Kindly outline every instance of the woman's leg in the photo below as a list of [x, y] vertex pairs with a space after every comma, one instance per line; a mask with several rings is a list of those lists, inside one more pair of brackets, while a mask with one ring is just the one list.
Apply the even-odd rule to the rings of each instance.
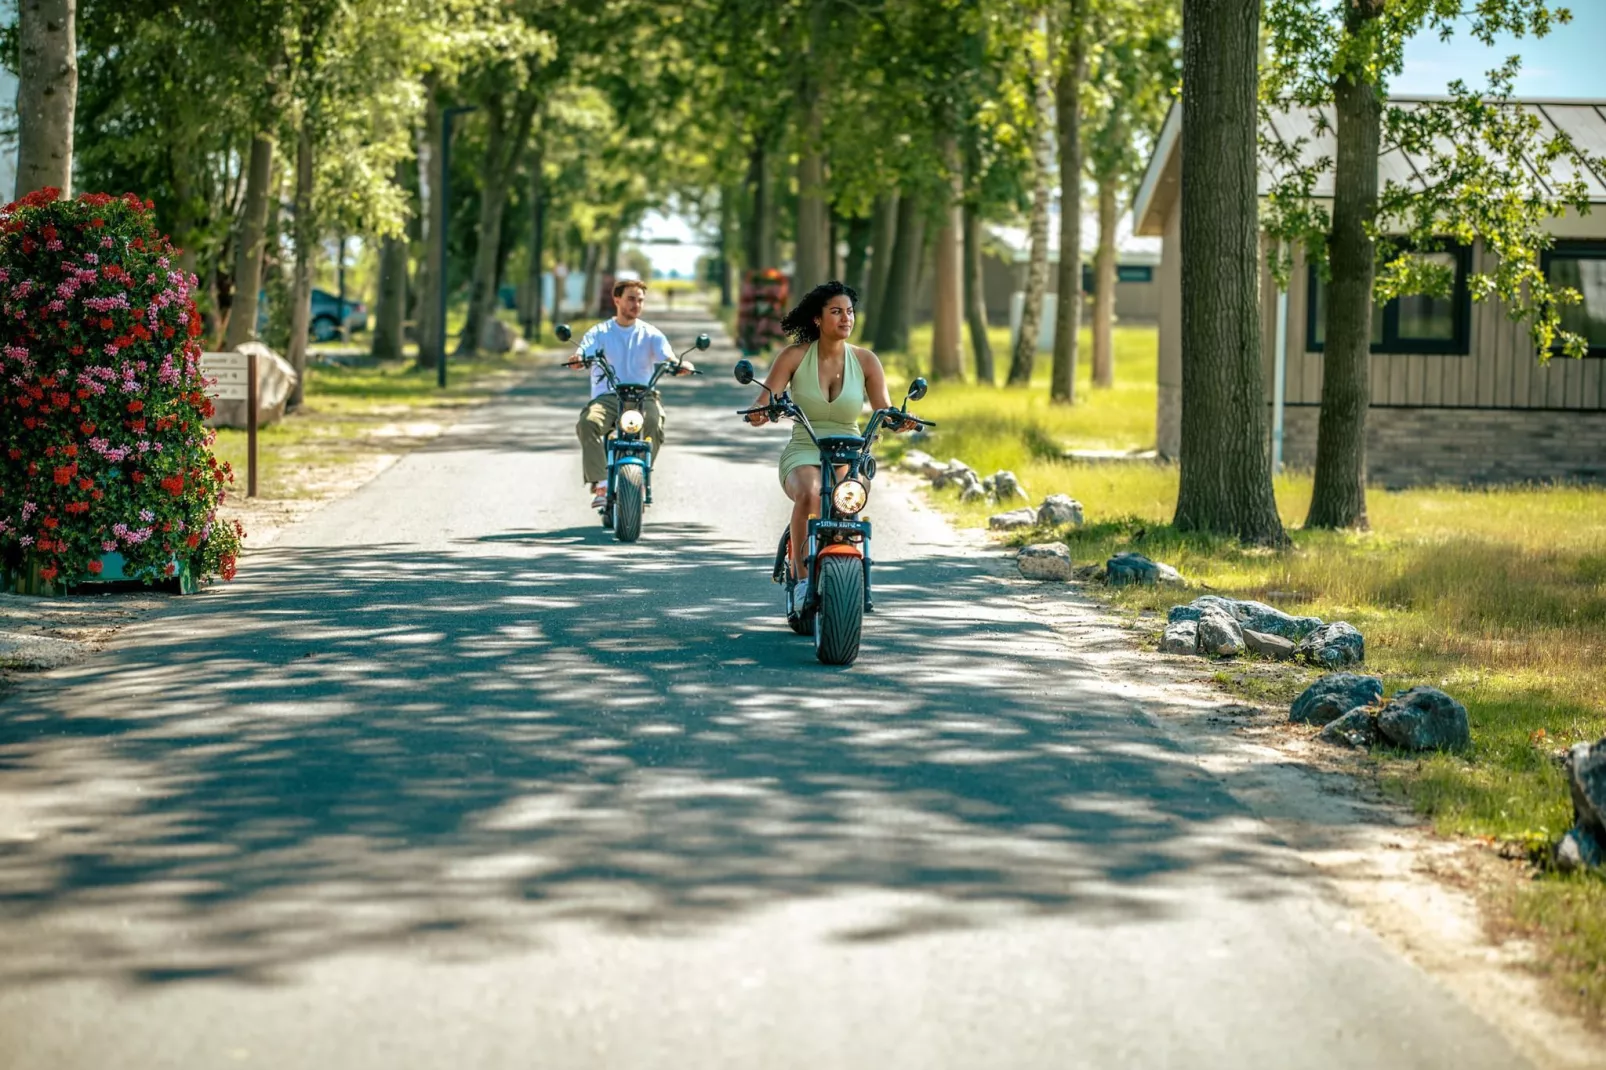
[[793, 469], [786, 480], [783, 488], [794, 504], [790, 524], [791, 546], [791, 558], [794, 578], [801, 579], [805, 577], [804, 566], [807, 544], [807, 528], [810, 515], [818, 517], [820, 513], [820, 469], [813, 464]]

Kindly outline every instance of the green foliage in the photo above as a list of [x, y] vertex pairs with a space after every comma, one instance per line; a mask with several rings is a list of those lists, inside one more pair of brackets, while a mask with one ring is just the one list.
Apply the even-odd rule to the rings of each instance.
[[[1585, 183], [1567, 176], [1587, 163], [1584, 151], [1510, 99], [1520, 60], [1513, 55], [1480, 90], [1452, 81], [1447, 99], [1394, 103], [1383, 109], [1383, 152], [1397, 147], [1417, 162], [1425, 188], [1392, 179], [1383, 185], [1370, 231], [1379, 249], [1375, 288], [1379, 301], [1410, 293], [1448, 295], [1452, 273], [1422, 256], [1444, 241], [1485, 244], [1492, 266], [1473, 272], [1469, 281], [1474, 300], [1500, 299], [1516, 318], [1527, 318], [1538, 357], [1545, 361], [1557, 341], [1568, 355], [1581, 356], [1588, 343], [1560, 326], [1560, 309], [1581, 299], [1575, 290], [1550, 285], [1539, 264], [1550, 242], [1545, 223], [1569, 210], [1588, 211]], [[1369, 18], [1327, 0], [1269, 0], [1265, 17], [1270, 47], [1261, 90], [1264, 112], [1308, 112], [1318, 136], [1333, 132], [1327, 113], [1339, 80], [1365, 81], [1386, 96], [1389, 79], [1402, 71], [1405, 42], [1425, 29], [1450, 38], [1459, 20], [1468, 17], [1471, 36], [1490, 46], [1498, 34], [1543, 36], [1571, 19], [1568, 11], [1541, 0], [1484, 0], [1468, 13], [1459, 0], [1408, 0], [1371, 6]], [[1264, 118], [1260, 149], [1275, 171], [1264, 218], [1267, 231], [1285, 243], [1273, 266], [1279, 281], [1285, 285], [1295, 249], [1302, 249], [1324, 274], [1331, 213], [1314, 192], [1319, 176], [1334, 167], [1331, 157], [1313, 157], [1308, 137], [1286, 144], [1266, 132]]]

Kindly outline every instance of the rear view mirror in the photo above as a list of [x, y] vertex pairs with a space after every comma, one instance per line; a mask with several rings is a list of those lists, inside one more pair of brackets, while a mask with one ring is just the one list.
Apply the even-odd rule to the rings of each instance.
[[711, 344], [710, 336], [705, 333], [697, 335], [695, 345], [698, 350], [707, 350]]
[[734, 376], [737, 382], [743, 385], [751, 384], [754, 380], [754, 370], [750, 360], [742, 359], [735, 364], [734, 371]]
[[560, 324], [555, 327], [554, 332], [559, 341], [566, 342], [571, 341], [572, 333], [570, 327], [566, 324]]
[[927, 381], [923, 377], [914, 379], [910, 386], [906, 400], [919, 401], [926, 395], [928, 387]]

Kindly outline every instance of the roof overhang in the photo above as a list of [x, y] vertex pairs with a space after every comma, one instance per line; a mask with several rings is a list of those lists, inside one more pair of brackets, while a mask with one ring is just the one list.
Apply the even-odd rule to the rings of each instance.
[[1160, 236], [1164, 234], [1166, 216], [1177, 194], [1180, 175], [1180, 132], [1182, 111], [1180, 98], [1173, 100], [1156, 141], [1155, 147], [1133, 200], [1133, 234], [1141, 236]]

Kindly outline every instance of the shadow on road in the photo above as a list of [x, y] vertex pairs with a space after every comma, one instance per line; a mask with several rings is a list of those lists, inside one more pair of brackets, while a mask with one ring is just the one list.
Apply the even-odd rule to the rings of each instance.
[[434, 554], [403, 546], [259, 554], [253, 574], [227, 590], [185, 602], [85, 668], [14, 699], [0, 731], [0, 774], [40, 835], [0, 841], [0, 985], [82, 974], [147, 984], [207, 976], [266, 982], [309, 958], [428, 939], [460, 955], [499, 954], [539, 940], [543, 924], [568, 920], [625, 930], [688, 931], [792, 899], [868, 890], [912, 896], [878, 924], [837, 934], [848, 942], [902, 938], [1013, 914], [1076, 914], [1094, 923], [1162, 919], [1184, 906], [1192, 881], [1224, 878], [1243, 897], [1273, 895], [1289, 864], [1275, 844], [1261, 841], [1218, 781], [1204, 776], [1044, 628], [1021, 618], [1004, 585], [974, 558], [938, 556], [887, 564], [859, 666], [827, 670], [780, 621], [767, 563], [704, 526], [655, 526], [634, 548], [614, 545], [600, 528], [501, 532]]

